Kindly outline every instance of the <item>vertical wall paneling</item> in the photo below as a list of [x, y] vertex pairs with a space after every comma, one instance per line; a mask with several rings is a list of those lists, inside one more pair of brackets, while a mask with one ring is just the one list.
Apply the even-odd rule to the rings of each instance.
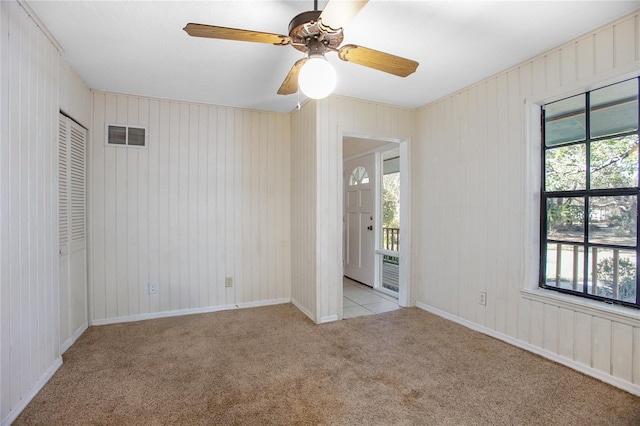
[[558, 324], [559, 308], [553, 305], [545, 304], [543, 308], [543, 348], [553, 353], [558, 353]]
[[633, 377], [633, 327], [627, 324], [612, 322], [611, 357], [611, 375], [632, 383]]
[[[303, 108], [304, 113], [294, 113], [293, 119], [294, 125], [293, 143], [309, 144], [315, 155], [311, 170], [315, 173], [316, 185], [312, 186], [310, 180], [304, 181], [315, 195], [315, 205], [312, 211], [305, 211], [307, 206], [293, 212], [296, 214], [310, 213], [316, 218], [315, 227], [316, 241], [303, 243], [307, 248], [315, 247], [317, 267], [312, 286], [317, 292], [315, 322], [333, 321], [340, 316], [341, 301], [339, 297], [342, 280], [342, 211], [340, 211], [342, 192], [342, 178], [339, 174], [342, 155], [340, 148], [342, 144], [341, 138], [345, 132], [364, 136], [392, 138], [396, 140], [410, 141], [413, 129], [413, 111], [405, 108], [377, 104], [373, 102], [345, 98], [338, 96], [332, 96], [320, 101], [307, 103]], [[303, 124], [306, 118], [310, 118], [309, 123], [315, 124], [310, 132]], [[298, 178], [295, 172], [291, 180]], [[291, 162], [297, 162], [295, 156]]]
[[207, 187], [208, 183], [208, 148], [209, 150], [208, 138], [209, 120], [208, 107], [202, 105], [197, 109], [198, 155], [196, 158], [197, 166], [197, 175], [196, 180], [198, 198], [196, 205], [196, 218], [194, 221], [194, 226], [196, 230], [197, 242], [197, 277], [195, 280], [197, 287], [192, 296], [195, 297], [195, 305], [202, 308], [207, 306], [209, 295], [209, 263], [207, 259], [209, 253], [208, 246], [208, 234], [203, 232], [197, 232], [198, 229], [209, 229], [209, 221], [208, 214], [209, 208]]
[[[524, 168], [524, 143], [514, 143], [514, 141], [522, 141], [524, 137], [524, 105], [520, 92], [520, 71], [518, 67], [507, 72], [508, 119], [507, 146], [507, 176], [521, 175]], [[523, 229], [521, 225], [522, 218], [521, 209], [524, 204], [523, 194], [525, 185], [519, 181], [507, 187], [508, 201], [506, 205], [507, 217], [507, 232], [505, 249], [521, 244], [524, 239]], [[518, 321], [518, 312], [520, 296], [519, 290], [516, 286], [506, 285], [506, 292], [507, 296], [506, 325], [505, 330], [507, 335], [513, 336], [517, 335]], [[522, 257], [506, 262], [508, 282], [516, 282], [523, 268]], [[508, 257], [507, 251], [504, 251], [504, 260]]]
[[[636, 60], [636, 46], [632, 43], [621, 43], [615, 42], [614, 59], [615, 66], [621, 66]], [[614, 25], [614, 36], [615, 40], [631, 40], [635, 39], [636, 25], [636, 17], [633, 16]]]
[[577, 77], [578, 81], [583, 81], [591, 77], [595, 74], [594, 47], [594, 36], [589, 36], [581, 39], [576, 42], [577, 50]]
[[580, 312], [576, 312], [575, 339], [574, 354], [575, 360], [581, 364], [591, 366], [592, 362], [592, 320], [591, 316]]
[[[172, 256], [170, 249], [170, 238], [172, 234], [172, 230], [169, 225], [171, 215], [170, 196], [171, 169], [168, 162], [171, 157], [170, 145], [171, 135], [170, 128], [171, 106], [168, 101], [159, 101], [159, 116], [157, 124], [158, 144], [158, 156], [157, 175], [152, 177], [150, 181], [157, 180], [158, 186], [158, 203], [157, 208], [158, 226], [150, 229], [150, 238], [158, 238], [158, 263], [155, 271], [150, 270], [150, 274], [155, 276], [158, 287], [158, 296], [155, 304], [156, 308], [155, 312], [167, 311], [171, 310], [171, 290], [170, 281], [171, 275], [170, 260]], [[209, 237], [210, 245], [215, 243], [211, 231]], [[150, 135], [154, 133], [154, 129], [150, 128]], [[150, 168], [154, 168], [154, 164], [150, 163]], [[148, 149], [153, 150], [152, 145]], [[210, 191], [213, 188], [209, 184]]]
[[569, 309], [563, 308], [559, 308], [558, 323], [558, 354], [568, 359], [573, 359], [574, 344], [575, 316], [575, 312]]
[[[104, 132], [105, 123], [144, 126], [148, 132], [148, 147], [142, 148], [105, 146], [103, 137], [94, 137], [92, 161], [92, 217], [96, 242], [103, 240], [102, 256], [92, 256], [93, 305], [105, 308], [94, 309], [93, 323], [98, 324], [163, 315], [228, 309], [237, 306], [288, 302], [291, 297], [291, 279], [287, 269], [291, 252], [290, 224], [281, 219], [288, 216], [291, 207], [289, 186], [277, 175], [290, 170], [288, 116], [284, 114], [261, 112], [119, 94], [95, 92], [93, 100], [94, 135]], [[148, 282], [158, 283], [157, 294], [148, 294]], [[233, 279], [232, 287], [225, 287], [225, 276]]]
[[[554, 300], [529, 290], [536, 285], [529, 280], [537, 274], [537, 249], [527, 248], [537, 230], [539, 216], [527, 214], [524, 210], [539, 188], [523, 170], [539, 167], [539, 155], [531, 156], [528, 138], [538, 123], [526, 123], [525, 103], [553, 100], [612, 80], [640, 74], [640, 11], [634, 13], [417, 110], [415, 126], [416, 134], [411, 159], [413, 169], [424, 168], [420, 173], [413, 173], [413, 190], [429, 202], [413, 203], [412, 216], [426, 219], [413, 222], [412, 232], [427, 242], [416, 246], [412, 274], [418, 295], [417, 304], [463, 322], [470, 322], [493, 335], [529, 348], [639, 394], [640, 354], [637, 343], [640, 318], [634, 310], [622, 309], [622, 314], [562, 300]], [[487, 306], [479, 309], [475, 301], [480, 291], [487, 292]], [[482, 247], [473, 249], [475, 259], [468, 261], [472, 241], [482, 241]], [[484, 124], [479, 127], [473, 114], [479, 114]], [[445, 190], [435, 182], [447, 182]], [[487, 205], [477, 205], [483, 199]]]
[[611, 351], [611, 343], [612, 339], [611, 335], [612, 325], [610, 320], [596, 317], [592, 319], [593, 334], [592, 337], [592, 356], [593, 368], [603, 372], [609, 374], [611, 369], [611, 360], [612, 356]]
[[[149, 230], [150, 215], [149, 206], [149, 159], [150, 153], [149, 149], [138, 149], [138, 157], [137, 170], [133, 170], [137, 174], [138, 188], [138, 193], [143, 195], [137, 197], [137, 217], [138, 229], [137, 238], [139, 255], [137, 265], [137, 270], [133, 271], [134, 276], [137, 276], [138, 290], [139, 312], [143, 314], [149, 313], [150, 309], [151, 297], [148, 293], [149, 273], [149, 255], [151, 244], [150, 245]], [[138, 101], [137, 109], [138, 115], [135, 120], [142, 126], [148, 128], [151, 115], [150, 105], [151, 101], [147, 98], [143, 98]]]
[[621, 40], [614, 40], [614, 25], [601, 30], [595, 34], [595, 43], [594, 50], [595, 54], [594, 61], [596, 74], [600, 74], [614, 68], [614, 63], [615, 45], [624, 42]]
[[[0, 424], [10, 424], [61, 364], [60, 350], [61, 334], [59, 296], [58, 171], [58, 114], [61, 107], [60, 99], [75, 90], [76, 95], [65, 100], [68, 110], [78, 111], [90, 92], [71, 69], [63, 65], [56, 47], [31, 18], [21, 5], [14, 1], [2, 1], [0, 5], [0, 85], [2, 92], [0, 99], [0, 368]], [[63, 86], [62, 81], [71, 82]]]
[[636, 361], [640, 358], [640, 327], [634, 327], [633, 334], [633, 350], [632, 365], [633, 383], [640, 386], [640, 362]]
[[[94, 258], [105, 259], [107, 234], [105, 233], [107, 217], [106, 218], [105, 197], [95, 198], [90, 196], [90, 204], [89, 208], [90, 226], [89, 274], [91, 285], [89, 295], [89, 318], [104, 318], [106, 314], [106, 306], [107, 290], [105, 284], [107, 262], [94, 262]], [[102, 194], [106, 194], [106, 179], [104, 143], [95, 142], [104, 140], [104, 130], [92, 119], [90, 140], [95, 141], [88, 146], [91, 175], [90, 186], [92, 190]], [[95, 93], [93, 97], [93, 105], [94, 115], [101, 117], [105, 115], [106, 99], [105, 94]]]
[[300, 110], [292, 113], [291, 120], [291, 171], [290, 175], [291, 187], [291, 220], [292, 250], [291, 264], [292, 302], [303, 312], [313, 320], [317, 322], [317, 263], [316, 248], [317, 234], [316, 225], [317, 219], [315, 194], [316, 190], [316, 102], [309, 101], [302, 105]]
[[[148, 237], [147, 263], [140, 272], [141, 294], [141, 299], [145, 301], [145, 283], [159, 283], [159, 243], [160, 245], [158, 232], [159, 224], [159, 214], [160, 162], [159, 158], [160, 144], [160, 102], [156, 99], [150, 99], [148, 105], [149, 110], [148, 121], [142, 114], [141, 119], [146, 121], [148, 129], [148, 155], [146, 159], [146, 181], [148, 193], [146, 200], [146, 208], [149, 216], [141, 215], [148, 218], [145, 228], [141, 233], [140, 239], [144, 241]], [[143, 304], [147, 307], [146, 313], [154, 313], [160, 310], [160, 290], [154, 295], [149, 295], [148, 302]]]

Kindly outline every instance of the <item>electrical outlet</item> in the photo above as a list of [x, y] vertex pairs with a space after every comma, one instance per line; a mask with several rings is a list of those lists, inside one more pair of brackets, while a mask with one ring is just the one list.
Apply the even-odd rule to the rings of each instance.
[[157, 294], [157, 283], [149, 282], [148, 285], [148, 294]]
[[480, 292], [479, 304], [486, 306], [487, 299], [487, 295], [486, 292]]
[[233, 286], [233, 278], [231, 277], [225, 277], [225, 287], [227, 287], [228, 288]]

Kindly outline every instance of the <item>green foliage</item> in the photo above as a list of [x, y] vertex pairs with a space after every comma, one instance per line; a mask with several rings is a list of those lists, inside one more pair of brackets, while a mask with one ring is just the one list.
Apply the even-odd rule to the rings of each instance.
[[[636, 270], [635, 263], [625, 258], [620, 258], [618, 262], [618, 292], [617, 299], [635, 302]], [[607, 297], [609, 298], [614, 297], [613, 279], [614, 265], [613, 258], [608, 257], [598, 262], [597, 278], [600, 285], [597, 292], [599, 296]]]
[[[638, 135], [632, 135], [591, 142], [589, 149], [590, 153], [590, 189], [637, 187], [638, 183]], [[573, 191], [586, 189], [587, 148], [585, 143], [566, 146], [561, 146], [547, 150], [545, 154], [545, 191]], [[591, 211], [597, 210], [598, 217], [590, 217], [590, 221], [605, 221], [607, 227], [625, 229], [634, 227], [636, 204], [635, 197], [596, 197], [601, 199], [592, 198]], [[581, 198], [561, 197], [550, 199], [547, 208], [548, 227], [551, 233], [564, 229], [581, 230], [584, 222], [584, 205]]]
[[399, 177], [400, 173], [390, 173], [383, 176], [382, 211], [383, 209], [383, 227], [400, 227], [399, 218], [399, 210], [398, 210], [400, 201], [399, 197], [400, 195], [399, 190], [400, 186]]

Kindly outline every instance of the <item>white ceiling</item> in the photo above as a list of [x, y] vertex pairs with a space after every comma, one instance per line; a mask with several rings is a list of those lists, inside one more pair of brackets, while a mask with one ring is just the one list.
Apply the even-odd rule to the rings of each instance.
[[[290, 20], [298, 13], [313, 9], [313, 1], [287, 1], [265, 0], [243, 1], [44, 1], [28, 0], [29, 4], [64, 49], [63, 55], [92, 89], [255, 109], [288, 112], [297, 104], [297, 95], [284, 96], [275, 94], [292, 64], [303, 55], [292, 47], [190, 37], [181, 29], [190, 22], [285, 34]], [[640, 0], [624, 1], [395, 1], [371, 0], [346, 27], [344, 43], [352, 43], [415, 60], [420, 64], [415, 74], [402, 78], [339, 60], [335, 54], [327, 54], [338, 74], [337, 94], [409, 107], [419, 107], [545, 51], [640, 7]], [[323, 8], [327, 1], [319, 1], [319, 9]]]

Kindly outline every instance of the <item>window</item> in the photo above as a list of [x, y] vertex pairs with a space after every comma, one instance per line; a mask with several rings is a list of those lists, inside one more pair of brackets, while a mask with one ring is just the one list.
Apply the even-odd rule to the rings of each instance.
[[364, 167], [358, 165], [352, 172], [349, 179], [349, 186], [353, 186], [361, 184], [369, 184], [369, 178], [368, 173]]
[[542, 109], [542, 128], [544, 144], [542, 152], [541, 238], [540, 287], [594, 299], [640, 308], [638, 276], [639, 253], [638, 232], [638, 198], [640, 191], [638, 179], [638, 79], [633, 79], [544, 105]]
[[106, 144], [109, 145], [123, 146], [138, 147], [146, 147], [146, 128], [137, 126], [116, 125], [106, 124]]

